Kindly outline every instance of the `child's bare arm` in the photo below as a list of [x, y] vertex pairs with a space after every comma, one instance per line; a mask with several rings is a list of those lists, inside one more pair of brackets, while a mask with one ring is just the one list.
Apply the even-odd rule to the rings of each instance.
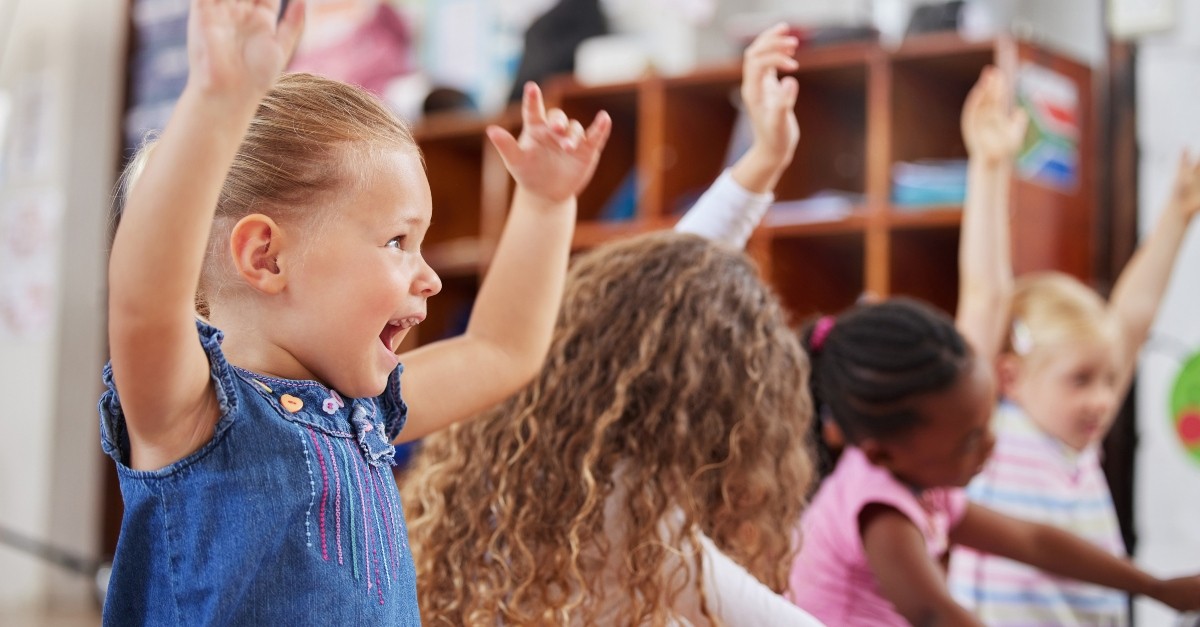
[[801, 132], [794, 111], [798, 93], [798, 83], [794, 77], [778, 78], [778, 70], [793, 70], [799, 66], [794, 56], [798, 41], [795, 37], [787, 35], [787, 25], [779, 24], [759, 35], [744, 53], [741, 95], [753, 128], [754, 140], [749, 150], [733, 165], [731, 174], [736, 182], [751, 193], [765, 193], [773, 190], [783, 172], [792, 160]]
[[961, 226], [959, 296], [956, 320], [957, 326], [981, 358], [990, 361], [1000, 350], [1005, 331], [1004, 326], [1013, 284], [1009, 216], [1009, 184], [1012, 160], [1024, 135], [1026, 120], [1023, 110], [1009, 110], [1010, 90], [1007, 81], [998, 69], [989, 67], [983, 71], [979, 80], [968, 96], [962, 114], [961, 127], [969, 156], [967, 193]]
[[497, 126], [487, 131], [517, 183], [512, 208], [492, 264], [478, 294], [467, 331], [460, 337], [428, 345], [403, 356], [406, 367], [404, 389], [410, 410], [408, 422], [397, 441], [410, 441], [466, 418], [506, 398], [539, 372], [548, 349], [561, 301], [576, 210], [576, 196], [591, 178], [612, 125], [607, 113], [601, 112], [585, 132], [580, 122], [569, 120], [561, 110], [545, 111], [540, 90], [530, 83], [525, 90], [522, 110], [524, 125], [519, 141]]
[[1145, 341], [1165, 293], [1174, 264], [1190, 222], [1200, 209], [1200, 161], [1192, 161], [1185, 152], [1180, 158], [1173, 190], [1152, 232], [1140, 246], [1119, 277], [1110, 299], [1109, 310], [1119, 324], [1124, 352], [1118, 367], [1116, 383], [1118, 392], [1122, 395], [1128, 387], [1136, 365], [1137, 352]]
[[279, 0], [248, 2], [228, 0], [192, 0], [188, 28], [189, 80], [166, 128], [129, 193], [111, 251], [109, 274], [109, 337], [113, 372], [132, 445], [131, 466], [142, 469], [158, 468], [193, 451], [210, 438], [218, 410], [209, 377], [207, 360], [200, 346], [194, 320], [194, 298], [220, 188], [257, 105], [273, 83], [294, 48], [301, 29], [303, 5], [297, 1], [277, 26]]
[[801, 133], [794, 112], [799, 87], [794, 77], [778, 78], [777, 71], [794, 69], [797, 64], [793, 55], [798, 42], [795, 37], [787, 35], [786, 24], [779, 24], [761, 33], [746, 50], [743, 63], [742, 100], [753, 129], [754, 140], [748, 151], [708, 189], [676, 226], [678, 231], [694, 233], [736, 248], [743, 248], [773, 200], [772, 191], [793, 157]]
[[974, 504], [969, 504], [965, 515], [950, 535], [952, 541], [982, 552], [994, 554], [1027, 564], [1056, 575], [1152, 597], [1178, 610], [1200, 610], [1200, 575], [1162, 581], [1140, 570], [1127, 560], [1119, 558], [1066, 531], [1047, 525], [1022, 521]]
[[928, 557], [924, 537], [912, 521], [894, 508], [879, 504], [867, 505], [859, 516], [859, 526], [868, 563], [884, 595], [910, 624], [937, 627], [961, 626], [982, 627], [982, 623], [953, 599], [946, 586], [944, 571]]

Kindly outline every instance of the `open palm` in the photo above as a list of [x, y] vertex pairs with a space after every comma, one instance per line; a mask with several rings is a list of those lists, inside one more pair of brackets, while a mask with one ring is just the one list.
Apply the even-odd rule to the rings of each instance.
[[1011, 90], [1007, 80], [997, 68], [986, 68], [969, 94], [964, 105], [961, 123], [964, 142], [970, 155], [989, 161], [1007, 161], [1012, 159], [1019, 149], [1024, 137], [1028, 120], [1024, 111], [1020, 109], [1010, 110]]
[[591, 179], [611, 129], [611, 118], [601, 110], [586, 131], [578, 121], [568, 119], [564, 112], [558, 109], [546, 110], [540, 89], [531, 82], [525, 86], [522, 104], [523, 127], [519, 138], [515, 138], [501, 127], [492, 126], [487, 129], [488, 136], [500, 154], [508, 170], [518, 184], [529, 192], [552, 202], [562, 202], [579, 194]]
[[301, 32], [304, 11], [303, 2], [292, 2], [283, 19], [276, 24], [281, 0], [192, 0], [188, 28], [189, 80], [205, 88], [220, 92], [231, 91], [239, 93], [265, 93], [272, 86], [293, 52]]

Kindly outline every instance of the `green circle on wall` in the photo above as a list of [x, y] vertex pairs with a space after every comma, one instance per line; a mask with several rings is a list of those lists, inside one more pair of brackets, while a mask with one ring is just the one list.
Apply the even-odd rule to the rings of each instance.
[[1175, 434], [1184, 448], [1195, 462], [1200, 463], [1200, 352], [1191, 356], [1184, 364], [1176, 378], [1171, 394], [1170, 407]]

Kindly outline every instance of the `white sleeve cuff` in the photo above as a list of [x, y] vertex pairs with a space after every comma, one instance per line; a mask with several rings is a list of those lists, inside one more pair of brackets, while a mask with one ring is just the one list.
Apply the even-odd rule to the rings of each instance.
[[717, 242], [739, 249], [744, 247], [754, 229], [760, 222], [774, 200], [773, 193], [753, 193], [739, 185], [733, 178], [730, 170], [726, 169], [677, 224], [675, 230], [682, 232], [693, 233]]

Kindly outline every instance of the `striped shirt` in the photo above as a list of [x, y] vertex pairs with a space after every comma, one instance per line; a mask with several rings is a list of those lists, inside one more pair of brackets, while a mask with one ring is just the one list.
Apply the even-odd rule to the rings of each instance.
[[[1048, 524], [1072, 532], [1116, 556], [1126, 556], [1107, 482], [1100, 465], [1099, 445], [1077, 452], [1039, 429], [1022, 410], [1010, 403], [1001, 403], [993, 419], [997, 442], [992, 456], [982, 472], [967, 486], [967, 497], [973, 502], [1020, 519]], [[1035, 627], [1040, 626], [1126, 626], [1128, 596], [1123, 592], [1053, 576], [1023, 564], [958, 546], [952, 553], [949, 582], [953, 596], [989, 626]]]

